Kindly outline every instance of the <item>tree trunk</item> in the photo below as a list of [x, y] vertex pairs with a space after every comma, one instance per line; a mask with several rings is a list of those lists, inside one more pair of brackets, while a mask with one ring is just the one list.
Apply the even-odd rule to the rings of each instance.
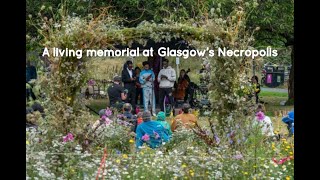
[[294, 98], [294, 45], [292, 46], [291, 59], [291, 65], [292, 63], [289, 76], [288, 93], [289, 97], [288, 98], [288, 102], [291, 104], [293, 102]]

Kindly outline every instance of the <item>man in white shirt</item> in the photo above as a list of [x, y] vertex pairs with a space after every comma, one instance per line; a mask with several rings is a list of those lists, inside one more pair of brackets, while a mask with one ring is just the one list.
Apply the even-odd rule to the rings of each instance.
[[171, 106], [173, 105], [173, 96], [172, 94], [174, 83], [176, 80], [176, 73], [174, 69], [170, 66], [169, 67], [169, 63], [168, 59], [165, 59], [162, 61], [163, 69], [161, 69], [158, 75], [157, 79], [159, 83], [159, 95], [160, 107], [161, 111], [165, 112], [164, 103], [165, 96], [167, 96], [169, 99]]

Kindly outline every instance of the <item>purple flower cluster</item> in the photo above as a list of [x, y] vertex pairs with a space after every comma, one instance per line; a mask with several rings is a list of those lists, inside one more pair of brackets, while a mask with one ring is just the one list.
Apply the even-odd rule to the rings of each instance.
[[74, 139], [74, 137], [72, 133], [68, 133], [67, 135], [63, 137], [63, 142], [73, 141]]
[[90, 79], [88, 82], [89, 87], [90, 86], [94, 86], [96, 82], [94, 80]]
[[257, 120], [259, 121], [263, 121], [265, 117], [264, 113], [261, 111], [259, 111], [256, 115]]

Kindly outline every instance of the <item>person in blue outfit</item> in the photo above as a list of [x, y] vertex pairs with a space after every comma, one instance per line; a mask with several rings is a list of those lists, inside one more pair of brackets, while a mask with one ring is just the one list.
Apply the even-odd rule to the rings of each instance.
[[142, 89], [143, 93], [143, 101], [144, 111], [148, 111], [148, 105], [150, 101], [150, 103], [152, 107], [152, 115], [155, 116], [156, 116], [155, 101], [154, 84], [155, 76], [154, 72], [150, 69], [149, 64], [146, 60], [144, 63], [143, 61], [144, 70], [142, 70], [141, 74], [140, 72], [139, 81], [141, 84]]
[[294, 110], [293, 110], [289, 112], [288, 115], [282, 118], [282, 121], [287, 124], [287, 127], [289, 132], [289, 136], [292, 136], [294, 133]]
[[156, 121], [152, 121], [151, 118], [151, 113], [148, 111], [144, 111], [142, 116], [143, 120], [143, 122], [139, 125], [138, 126], [136, 130], [136, 148], [138, 149], [145, 143], [151, 148], [156, 148], [161, 146], [163, 142], [167, 142], [171, 139], [170, 138], [166, 130], [162, 125], [162, 124]]

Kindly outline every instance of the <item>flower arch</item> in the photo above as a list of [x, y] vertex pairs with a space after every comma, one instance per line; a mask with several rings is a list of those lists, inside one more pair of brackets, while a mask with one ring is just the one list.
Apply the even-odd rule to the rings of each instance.
[[[245, 14], [240, 6], [230, 18], [206, 18], [199, 22], [192, 20], [181, 22], [174, 22], [168, 20], [161, 24], [145, 21], [141, 23], [136, 27], [129, 28], [120, 26], [121, 22], [114, 17], [103, 14], [95, 18], [64, 17], [61, 21], [57, 22], [45, 19], [42, 27], [39, 31], [43, 36], [42, 46], [47, 47], [51, 52], [53, 47], [57, 47], [61, 49], [103, 49], [114, 48], [115, 45], [127, 45], [131, 46], [134, 42], [145, 45], [149, 39], [156, 42], [165, 41], [169, 41], [174, 38], [181, 38], [185, 40], [194, 47], [199, 48], [206, 46], [214, 48], [221, 47], [226, 47], [230, 49], [246, 49], [250, 43], [250, 36], [246, 30], [244, 20]], [[86, 57], [79, 59], [75, 57], [49, 57], [52, 66], [51, 71], [48, 77], [43, 78], [41, 82], [49, 98], [50, 110], [53, 119], [52, 124], [63, 132], [69, 132], [77, 121], [77, 118], [85, 113], [77, 94], [80, 88], [86, 80], [86, 62], [91, 59]], [[250, 63], [249, 59], [237, 57], [213, 57], [209, 59], [212, 65], [211, 76], [211, 98], [213, 105], [212, 117], [218, 120], [222, 130], [228, 127], [235, 126], [235, 119], [245, 116], [243, 112], [247, 106], [243, 100], [245, 93], [245, 89], [241, 88], [248, 85], [247, 78]]]

